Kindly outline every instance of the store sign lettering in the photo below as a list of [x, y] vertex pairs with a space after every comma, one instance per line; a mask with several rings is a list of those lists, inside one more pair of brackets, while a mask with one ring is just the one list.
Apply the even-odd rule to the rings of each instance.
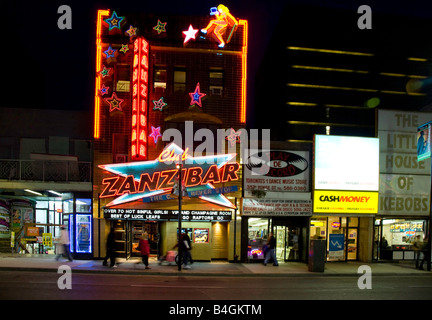
[[182, 182], [183, 190], [189, 192], [194, 191], [200, 199], [233, 208], [235, 207], [223, 194], [210, 192], [216, 189], [213, 184], [223, 183], [238, 180], [239, 163], [230, 161], [235, 158], [236, 154], [225, 154], [197, 157], [189, 156], [188, 149], [184, 150], [171, 142], [155, 160], [126, 163], [111, 164], [98, 166], [102, 169], [115, 174], [116, 176], [105, 178], [102, 182], [104, 188], [99, 198], [118, 197], [106, 206], [110, 206], [141, 199], [144, 201], [169, 194], [178, 184], [179, 169], [177, 169], [176, 164], [182, 163]]
[[319, 197], [319, 199], [320, 201], [324, 202], [328, 201], [329, 202], [368, 202], [370, 198], [371, 197], [361, 196], [323, 196], [325, 195]]
[[[175, 179], [177, 175], [178, 171], [176, 170], [167, 170], [160, 172], [156, 172], [151, 176], [147, 173], [142, 173], [139, 182], [135, 181], [134, 176], [130, 175], [125, 178], [117, 177], [107, 178], [103, 179], [104, 189], [100, 196], [102, 198], [114, 196], [119, 196], [126, 193], [132, 194], [145, 192], [172, 188], [176, 184]], [[231, 181], [238, 180], [239, 163], [233, 163], [224, 166], [220, 169], [218, 169], [217, 165], [212, 165], [205, 173], [201, 167], [194, 167], [182, 170], [184, 178], [185, 187], [194, 187], [200, 185], [205, 185], [209, 183], [223, 183]], [[119, 185], [120, 183], [120, 187], [115, 187]]]

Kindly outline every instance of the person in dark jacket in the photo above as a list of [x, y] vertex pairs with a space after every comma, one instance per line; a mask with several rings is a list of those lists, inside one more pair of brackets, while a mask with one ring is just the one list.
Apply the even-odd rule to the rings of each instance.
[[267, 246], [268, 246], [264, 262], [264, 265], [266, 265], [270, 259], [271, 258], [272, 258], [274, 262], [273, 264], [274, 266], [278, 266], [278, 262], [276, 258], [275, 252], [276, 246], [276, 240], [274, 237], [272, 232], [270, 232], [269, 235]]
[[106, 256], [103, 262], [103, 266], [107, 266], [107, 262], [109, 258], [110, 260], [110, 267], [114, 268], [118, 266], [115, 265], [116, 260], [115, 245], [115, 241], [114, 228], [111, 228], [110, 233], [108, 234], [106, 246]]

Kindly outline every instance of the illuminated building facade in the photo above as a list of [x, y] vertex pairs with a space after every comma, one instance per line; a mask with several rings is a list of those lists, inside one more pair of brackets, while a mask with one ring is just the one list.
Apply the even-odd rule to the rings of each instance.
[[[237, 210], [236, 200], [241, 194], [241, 170], [239, 156], [218, 152], [221, 146], [228, 150], [230, 132], [235, 132], [246, 126], [247, 21], [240, 19], [225, 6], [220, 6], [198, 16], [185, 16], [125, 13], [110, 9], [98, 11], [96, 31], [96, 67], [94, 117], [94, 190], [93, 197], [95, 225], [95, 257], [104, 257], [106, 237], [111, 227], [115, 227], [119, 256], [128, 258], [139, 253], [134, 250], [142, 233], [149, 233], [152, 255], [164, 255], [176, 244], [179, 202], [175, 195], [178, 184], [178, 171], [174, 164], [182, 160], [185, 197], [182, 202], [183, 218], [182, 230], [189, 234], [194, 246], [194, 259], [208, 261], [215, 259], [231, 260], [234, 256], [234, 223]], [[215, 137], [205, 150], [200, 149], [201, 155], [214, 162], [214, 166], [202, 165], [193, 154], [204, 142], [198, 135], [204, 132]], [[162, 139], [164, 133], [180, 133], [180, 138]], [[222, 131], [228, 134], [219, 141], [216, 134]]]
[[[372, 29], [360, 29], [357, 24], [361, 14], [357, 14], [357, 7], [348, 10], [300, 5], [287, 5], [281, 16], [256, 80], [255, 122], [257, 127], [272, 128], [272, 139], [313, 146], [315, 135], [380, 137], [379, 174], [379, 203], [374, 214], [339, 212], [334, 208], [324, 213], [315, 209], [318, 204], [330, 204], [332, 199], [321, 196], [314, 190], [314, 208], [309, 230], [310, 239], [322, 239], [327, 241], [328, 260], [356, 260], [367, 261], [383, 259], [413, 260], [412, 239], [418, 235], [423, 238], [428, 227], [429, 206], [412, 205], [415, 201], [429, 203], [430, 189], [430, 167], [428, 163], [417, 163], [415, 142], [394, 144], [389, 138], [398, 135], [415, 139], [416, 127], [429, 119], [431, 100], [431, 88], [430, 84], [432, 43], [421, 36], [431, 24], [430, 19], [385, 15], [372, 5]], [[416, 180], [409, 192], [400, 188], [390, 188], [391, 181], [403, 180], [408, 175]], [[393, 165], [393, 160], [410, 158], [414, 159], [412, 163]], [[344, 242], [348, 244], [340, 250], [330, 244]], [[427, 184], [424, 188], [419, 172], [421, 166]], [[399, 199], [399, 207], [392, 203], [391, 199]], [[270, 113], [268, 107], [270, 100], [272, 108]]]
[[[372, 7], [372, 29], [359, 29], [356, 21], [362, 16], [356, 12], [357, 6], [352, 11], [297, 5], [287, 5], [280, 18], [263, 63], [256, 79], [256, 126], [265, 128], [272, 127], [272, 140], [312, 142], [314, 134], [326, 134], [360, 136], [375, 136], [375, 117], [377, 109], [420, 111], [431, 103], [431, 87], [427, 80], [431, 73], [431, 42], [416, 35], [423, 34], [425, 27], [432, 25], [427, 19], [383, 15]], [[278, 111], [278, 118], [264, 107], [268, 104], [268, 92], [278, 92], [278, 95], [272, 95], [273, 110]]]

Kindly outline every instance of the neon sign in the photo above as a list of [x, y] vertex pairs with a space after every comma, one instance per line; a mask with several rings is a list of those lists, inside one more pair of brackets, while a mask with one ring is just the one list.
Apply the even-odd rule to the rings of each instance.
[[191, 39], [195, 39], [196, 37], [196, 33], [200, 30], [198, 29], [193, 29], [192, 25], [190, 25], [188, 30], [187, 31], [183, 31], [183, 33], [185, 36], [184, 43], [188, 42]]
[[110, 18], [104, 20], [109, 26], [109, 31], [110, 31], [115, 28], [121, 29], [121, 24], [125, 17], [124, 16], [120, 16], [120, 18], [114, 10]]
[[158, 32], [158, 34], [159, 34], [163, 32], [166, 32], [166, 27], [165, 29], [167, 22], [162, 23], [158, 18], [158, 20], [157, 25], [152, 28]]
[[207, 94], [200, 92], [200, 86], [199, 81], [197, 84], [194, 92], [189, 93], [191, 100], [190, 105], [192, 106], [195, 104], [202, 108], [202, 103], [201, 99]]
[[116, 205], [132, 201], [153, 197], [158, 195], [167, 194], [175, 187], [178, 170], [175, 165], [180, 161], [183, 163], [182, 170], [183, 183], [187, 191], [199, 192], [201, 199], [210, 202], [223, 206], [234, 208], [234, 205], [222, 194], [215, 194], [212, 192], [203, 192], [215, 190], [213, 184], [229, 182], [238, 180], [239, 162], [230, 162], [237, 154], [227, 154], [197, 157], [190, 156], [187, 149], [185, 151], [173, 143], [170, 143], [162, 152], [157, 159], [150, 161], [143, 161], [117, 164], [99, 165], [99, 167], [118, 176], [103, 179], [104, 189], [99, 198], [118, 197], [106, 206]]
[[148, 90], [148, 73], [149, 63], [148, 59], [149, 55], [149, 43], [144, 38], [140, 37], [134, 41], [133, 79], [132, 108], [132, 125], [131, 154], [133, 160], [143, 160], [147, 159], [147, 112]]
[[[210, 15], [214, 15], [215, 19], [210, 21], [206, 28], [202, 29], [201, 28], [201, 32], [209, 35], [212, 35], [215, 40], [219, 43], [218, 47], [223, 48], [225, 45], [225, 43], [229, 43], [231, 39], [234, 32], [239, 24], [239, 22], [229, 13], [229, 9], [224, 5], [220, 4], [217, 8], [213, 7], [210, 10]], [[229, 26], [231, 29], [227, 38], [226, 42], [224, 41], [223, 36], [227, 30]]]

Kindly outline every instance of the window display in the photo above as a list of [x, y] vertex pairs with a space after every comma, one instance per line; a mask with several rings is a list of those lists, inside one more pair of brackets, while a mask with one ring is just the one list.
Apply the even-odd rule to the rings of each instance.
[[248, 260], [264, 260], [264, 253], [263, 246], [267, 243], [268, 235], [269, 231], [270, 219], [266, 218], [249, 218], [248, 221]]
[[417, 236], [420, 236], [420, 239], [424, 239], [425, 235], [425, 228], [426, 220], [393, 219], [377, 219], [375, 222], [375, 231], [374, 254], [379, 253], [375, 256], [380, 259], [393, 260], [414, 260], [414, 250], [413, 245]]
[[92, 244], [91, 240], [92, 240], [91, 234], [92, 228], [92, 216], [89, 214], [76, 214], [76, 225], [75, 223], [76, 229], [76, 253], [92, 253]]
[[194, 228], [193, 233], [194, 231], [194, 235], [193, 242], [196, 243], [209, 243], [209, 229], [207, 228]]

